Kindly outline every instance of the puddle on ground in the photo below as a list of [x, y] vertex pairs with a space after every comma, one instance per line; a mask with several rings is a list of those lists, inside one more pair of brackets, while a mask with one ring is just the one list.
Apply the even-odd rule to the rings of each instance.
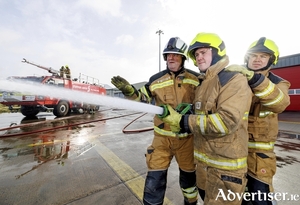
[[288, 138], [292, 139], [296, 139], [300, 140], [300, 133], [285, 132], [279, 132], [278, 137]]
[[292, 150], [296, 151], [300, 151], [300, 141], [297, 140], [300, 140], [300, 134], [298, 133], [283, 132], [279, 132], [277, 141], [275, 146], [282, 148], [283, 148], [284, 151], [288, 151]]
[[299, 159], [295, 158], [296, 157], [290, 156], [282, 157], [277, 155], [276, 158], [277, 162], [277, 166], [278, 168], [282, 168], [283, 166], [292, 165], [296, 163], [300, 163]]
[[[73, 159], [87, 152], [93, 148], [95, 144], [89, 142], [88, 131], [79, 129], [75, 131], [71, 129], [67, 130], [69, 131], [59, 130], [46, 133], [42, 133], [33, 135], [26, 137], [22, 137], [4, 138], [0, 140], [0, 144], [4, 145], [0, 148], [0, 167], [6, 167], [3, 171], [11, 169], [9, 165], [17, 163], [20, 166], [27, 164], [31, 164], [31, 168], [20, 169], [20, 173], [14, 177], [18, 179], [23, 176], [32, 171], [37, 169], [45, 163], [50, 161], [54, 161], [58, 166], [64, 166], [66, 162], [71, 163]], [[5, 164], [7, 166], [1, 166]]]
[[[278, 134], [278, 138], [276, 142], [275, 146], [280, 148], [280, 150], [279, 152], [283, 151], [286, 152], [296, 151], [300, 151], [300, 140], [300, 133], [284, 132], [279, 132]], [[277, 163], [277, 167], [280, 168], [284, 167], [285, 166], [292, 165], [298, 163], [300, 163], [300, 159], [293, 156], [287, 155], [289, 156], [281, 156], [280, 153], [277, 153], [276, 155]]]

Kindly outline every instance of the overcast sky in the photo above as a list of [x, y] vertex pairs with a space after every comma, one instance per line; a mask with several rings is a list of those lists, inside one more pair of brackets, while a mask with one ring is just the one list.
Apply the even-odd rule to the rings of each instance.
[[[1, 15], [0, 20], [0, 60], [1, 79], [9, 76], [40, 75], [48, 75], [48, 72], [31, 65], [20, 62], [23, 58], [43, 66], [58, 70], [63, 65], [69, 65], [73, 78], [78, 77], [80, 73], [97, 78], [104, 84], [113, 85], [109, 82], [112, 76], [119, 75], [125, 78], [132, 84], [144, 81], [148, 81], [149, 77], [159, 71], [159, 35], [155, 33], [160, 29], [165, 33], [161, 35], [161, 52], [169, 38], [178, 36], [189, 45], [198, 32], [215, 32], [224, 40], [231, 63], [242, 64], [244, 55], [249, 45], [254, 41], [263, 36], [274, 40], [280, 48], [280, 56], [300, 53], [299, 9], [297, 0], [168, 0], [0, 0]], [[197, 72], [199, 70], [190, 61], [185, 66]], [[165, 63], [161, 57], [161, 69], [165, 69]]]

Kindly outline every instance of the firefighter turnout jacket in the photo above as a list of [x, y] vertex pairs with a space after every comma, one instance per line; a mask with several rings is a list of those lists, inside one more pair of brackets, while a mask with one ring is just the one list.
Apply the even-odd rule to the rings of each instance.
[[253, 94], [251, 106], [249, 113], [249, 123], [248, 127], [249, 135], [249, 141], [248, 170], [248, 174], [256, 179], [261, 181], [270, 185], [270, 191], [273, 192], [272, 179], [276, 171], [276, 157], [274, 151], [274, 147], [278, 134], [278, 113], [283, 112], [290, 103], [288, 92], [290, 86], [289, 82], [272, 73], [269, 68], [268, 70], [260, 71], [254, 73], [260, 73], [259, 79], [251, 84], [251, 80], [248, 82], [252, 90]]
[[[177, 75], [167, 69], [160, 72], [150, 78], [149, 82], [144, 85], [141, 89], [137, 91], [131, 96], [126, 96], [127, 99], [149, 103], [151, 103], [154, 98], [155, 100], [155, 104], [159, 106], [169, 104], [175, 109], [179, 104], [184, 103], [188, 103], [192, 104], [195, 96], [195, 92], [196, 88], [199, 84], [199, 79], [196, 77], [200, 74], [186, 68], [182, 68]], [[160, 136], [164, 136], [176, 138], [183, 138], [189, 135], [186, 133], [177, 134], [172, 132], [169, 125], [163, 123], [160, 118], [155, 115], [154, 118], [154, 129], [155, 135]]]
[[[248, 112], [250, 107], [252, 92], [248, 85], [247, 79], [241, 74], [236, 72], [228, 72], [223, 70], [229, 63], [229, 58], [226, 56], [207, 69], [204, 80], [196, 91], [194, 106], [196, 115], [191, 115], [184, 121], [188, 121], [188, 126], [194, 135], [195, 147], [194, 154], [195, 158], [198, 162], [199, 170], [205, 170], [209, 167], [234, 173], [234, 170], [238, 170], [238, 172], [245, 176], [247, 171], [248, 137], [247, 126], [248, 128]], [[205, 183], [206, 179], [197, 176], [197, 184], [201, 189], [205, 189]], [[240, 66], [238, 65], [230, 65], [233, 66]], [[201, 174], [203, 176], [207, 174]]]

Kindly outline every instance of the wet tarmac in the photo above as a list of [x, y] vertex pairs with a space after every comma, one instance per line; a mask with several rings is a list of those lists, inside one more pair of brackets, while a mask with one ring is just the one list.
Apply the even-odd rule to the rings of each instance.
[[[108, 110], [92, 115], [88, 114], [68, 117], [57, 121], [51, 113], [40, 113], [36, 119], [31, 119], [36, 123], [33, 128], [24, 126], [10, 132], [18, 133], [43, 128], [48, 128], [55, 125], [60, 127], [54, 130], [13, 137], [0, 138], [0, 204], [6, 205], [25, 204], [49, 204], [92, 205], [96, 204], [111, 205], [141, 205], [145, 177], [147, 170], [144, 154], [147, 146], [151, 144], [153, 130], [143, 131], [152, 126], [153, 114], [143, 114], [124, 110]], [[284, 200], [278, 201], [279, 205], [290, 205], [299, 204], [300, 198], [300, 192], [298, 188], [300, 184], [300, 128], [300, 113], [284, 113], [279, 116], [280, 134], [275, 146], [275, 151], [277, 155], [277, 172], [274, 179], [275, 192], [282, 193], [287, 193], [287, 197], [294, 196], [294, 200]], [[174, 205], [183, 205], [183, 200], [178, 181], [178, 167], [174, 159], [168, 173], [168, 180], [165, 204]], [[30, 122], [19, 113], [0, 114], [0, 129], [6, 127], [26, 124]], [[70, 122], [74, 124], [87, 119], [94, 122], [73, 126], [68, 126]], [[122, 133], [123, 128], [133, 121], [126, 129], [136, 131], [129, 134]], [[113, 118], [120, 115], [120, 118]]]

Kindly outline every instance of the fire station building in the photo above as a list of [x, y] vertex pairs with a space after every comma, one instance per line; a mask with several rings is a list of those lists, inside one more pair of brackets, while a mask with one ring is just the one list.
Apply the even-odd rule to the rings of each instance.
[[271, 69], [271, 72], [287, 80], [291, 83], [291, 88], [290, 86], [289, 93], [291, 102], [289, 106], [286, 109], [286, 111], [300, 111], [300, 52], [299, 54], [289, 55], [290, 56], [279, 57], [278, 63]]

